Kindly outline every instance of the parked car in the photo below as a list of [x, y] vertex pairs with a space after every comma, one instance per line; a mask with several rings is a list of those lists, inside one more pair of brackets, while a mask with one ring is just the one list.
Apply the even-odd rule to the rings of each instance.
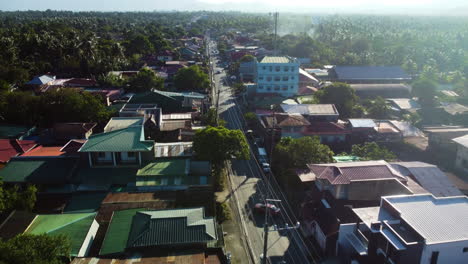
[[263, 162], [265, 163], [260, 164], [262, 165], [262, 169], [264, 173], [270, 173], [271, 171], [271, 169], [269, 163]]
[[266, 208], [268, 208], [270, 215], [276, 216], [274, 215], [279, 215], [281, 211], [280, 208], [279, 208], [272, 204], [257, 203], [254, 208], [255, 212], [260, 213], [265, 213]]

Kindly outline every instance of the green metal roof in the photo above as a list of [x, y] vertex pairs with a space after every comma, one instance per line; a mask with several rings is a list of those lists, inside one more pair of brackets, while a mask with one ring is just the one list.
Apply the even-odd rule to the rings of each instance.
[[27, 132], [30, 128], [30, 127], [15, 125], [0, 124], [0, 139], [17, 138], [21, 135]]
[[168, 175], [166, 176], [173, 175], [178, 175], [180, 176], [188, 174], [190, 163], [190, 159], [162, 159], [148, 164], [137, 172], [137, 176], [149, 176]]
[[122, 129], [94, 135], [91, 136], [88, 140], [81, 148], [78, 152], [124, 152], [147, 151], [151, 151], [154, 146], [154, 140], [145, 140], [144, 137], [143, 126], [134, 126]]
[[334, 156], [333, 158], [336, 162], [340, 163], [341, 162], [348, 162], [359, 161], [361, 160], [360, 157], [356, 156]]
[[135, 209], [131, 209], [119, 211], [114, 211], [113, 215], [106, 234], [100, 251], [100, 255], [106, 255], [120, 253], [125, 250], [132, 223], [133, 216], [139, 211], [145, 210], [142, 208]]
[[51, 235], [65, 235], [71, 241], [71, 255], [76, 257], [84, 241], [95, 218], [96, 213], [77, 213], [75, 214], [64, 214], [42, 215], [38, 215], [25, 232], [29, 234], [41, 234], [45, 233]]
[[69, 180], [74, 169], [78, 161], [74, 158], [23, 158], [19, 157], [11, 160], [0, 172], [0, 178], [2, 178], [4, 182], [26, 182], [38, 184], [61, 184], [65, 183]]
[[74, 194], [64, 210], [64, 212], [69, 213], [76, 213], [95, 212], [100, 206], [107, 194], [107, 192], [99, 192], [97, 193], [82, 193]]
[[199, 243], [206, 243], [210, 241], [217, 240], [216, 224], [214, 218], [205, 218], [203, 208], [195, 208], [191, 209], [185, 209], [146, 211], [139, 209], [134, 209], [115, 212], [103, 243], [100, 254], [103, 255], [121, 253], [127, 248], [138, 247], [145, 247], [163, 245]]
[[288, 63], [293, 62], [291, 58], [284, 56], [266, 56], [259, 62], [262, 63]]

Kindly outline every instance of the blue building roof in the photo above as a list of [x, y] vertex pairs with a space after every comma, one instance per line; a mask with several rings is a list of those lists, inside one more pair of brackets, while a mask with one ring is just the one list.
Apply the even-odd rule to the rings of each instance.
[[334, 69], [338, 80], [403, 80], [409, 80], [412, 78], [407, 74], [406, 74], [400, 66], [336, 66], [332, 69]]
[[34, 85], [41, 85], [49, 83], [49, 82], [54, 80], [56, 78], [53, 76], [47, 75], [43, 75], [41, 76], [37, 76], [35, 77], [30, 81], [25, 84]]

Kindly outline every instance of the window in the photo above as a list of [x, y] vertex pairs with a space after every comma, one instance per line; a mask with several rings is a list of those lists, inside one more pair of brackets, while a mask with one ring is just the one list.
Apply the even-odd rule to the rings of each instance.
[[265, 78], [263, 76], [259, 76], [259, 80], [263, 80]]
[[105, 158], [106, 157], [106, 153], [104, 152], [98, 152], [98, 157], [101, 158]]
[[277, 82], [281, 80], [282, 79], [278, 76], [277, 75], [274, 79], [276, 83]]
[[279, 72], [281, 70], [280, 66], [276, 66], [275, 69], [276, 72]]
[[294, 71], [295, 69], [295, 67], [293, 66], [291, 66], [291, 71]]
[[260, 89], [261, 91], [264, 87], [261, 85], [257, 87]]
[[270, 91], [271, 91], [271, 87], [268, 87], [267, 90]]
[[136, 153], [134, 152], [127, 152], [127, 157], [131, 158], [135, 158], [136, 157]]
[[272, 70], [272, 66], [269, 66], [269, 70], [271, 73]]
[[266, 66], [261, 67], [264, 69], [262, 70], [266, 70]]
[[290, 86], [290, 89], [293, 90], [294, 88], [294, 86]]
[[289, 67], [287, 66], [285, 66], [284, 69], [285, 72], [288, 72], [289, 71]]
[[272, 77], [268, 76], [267, 79], [267, 81], [271, 81], [272, 79]]
[[288, 81], [289, 79], [289, 77], [287, 76], [283, 76], [282, 80], [284, 81]]
[[279, 86], [275, 86], [274, 89], [276, 91], [280, 90], [280, 87]]
[[462, 253], [464, 253], [468, 252], [468, 247], [464, 247], [462, 251], [464, 252]]
[[430, 261], [430, 264], [437, 264], [439, 253], [438, 251], [435, 251], [433, 252], [432, 253]]
[[296, 78], [293, 76], [291, 76], [291, 80], [294, 80]]
[[282, 90], [285, 91], [287, 90], [287, 87], [282, 87]]

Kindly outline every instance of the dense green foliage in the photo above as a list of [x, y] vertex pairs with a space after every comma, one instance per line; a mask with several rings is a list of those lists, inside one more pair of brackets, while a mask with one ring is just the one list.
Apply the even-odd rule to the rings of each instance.
[[197, 131], [194, 137], [193, 144], [193, 148], [197, 158], [210, 161], [215, 164], [220, 164], [225, 161], [232, 158], [249, 160], [249, 147], [246, 139], [243, 133], [239, 130], [230, 130], [224, 127], [209, 127]]
[[208, 74], [202, 71], [202, 69], [198, 65], [194, 65], [189, 67], [179, 69], [174, 77], [174, 84], [177, 90], [182, 91], [187, 90], [191, 91], [196, 90], [203, 91], [209, 88], [210, 83]]
[[16, 185], [12, 187], [4, 187], [2, 182], [0, 180], [0, 212], [12, 210], [24, 210], [31, 211], [34, 207], [36, 200], [36, 196], [37, 188], [33, 185], [29, 185], [21, 189]]
[[133, 76], [129, 81], [129, 87], [127, 90], [132, 92], [136, 92], [137, 93], [150, 91], [153, 89], [159, 90], [163, 90], [164, 88], [164, 79], [160, 77], [157, 76], [154, 71], [148, 68], [144, 68], [139, 71], [137, 75]]
[[0, 241], [0, 264], [28, 264], [32, 263], [37, 264], [59, 264], [68, 263], [71, 249], [69, 240], [63, 236], [50, 236], [45, 234], [37, 235], [21, 234], [5, 242]]
[[418, 97], [419, 104], [423, 107], [431, 107], [435, 106], [435, 98], [437, 85], [433, 80], [427, 79], [419, 79], [412, 84], [412, 90], [413, 96]]
[[49, 127], [57, 122], [102, 122], [108, 120], [111, 114], [102, 102], [100, 98], [86, 92], [79, 92], [72, 90], [66, 89], [63, 90], [48, 92], [40, 96], [35, 96], [25, 92], [10, 92], [0, 96], [0, 112], [4, 121], [8, 123], [30, 125], [38, 125], [42, 127]]
[[368, 117], [375, 119], [385, 119], [389, 117], [390, 112], [390, 108], [385, 99], [381, 97], [377, 97], [374, 99], [370, 100], [366, 100], [363, 104], [363, 105], [367, 110]]
[[342, 118], [347, 118], [351, 116], [354, 108], [358, 99], [354, 91], [348, 84], [342, 83], [334, 83], [334, 84], [327, 86], [320, 90], [315, 93], [314, 95], [320, 103], [325, 104], [335, 104], [336, 107], [339, 113]]
[[351, 155], [360, 157], [363, 160], [382, 160], [391, 161], [396, 159], [396, 155], [392, 152], [386, 148], [384, 147], [379, 146], [377, 143], [373, 142], [367, 142], [367, 143], [360, 145], [353, 145], [350, 154]]

